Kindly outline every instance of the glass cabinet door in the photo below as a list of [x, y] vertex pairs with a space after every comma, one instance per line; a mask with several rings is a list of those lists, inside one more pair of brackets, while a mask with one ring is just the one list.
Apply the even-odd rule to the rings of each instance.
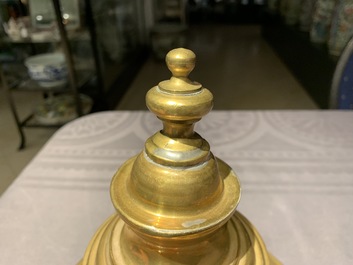
[[141, 27], [143, 18], [143, 12], [141, 12], [143, 2], [136, 0], [102, 0], [100, 1], [91, 1], [94, 22], [95, 24], [97, 41], [100, 52], [102, 69], [105, 89], [108, 89], [114, 81], [118, 71], [126, 64], [129, 59], [129, 56], [133, 56], [142, 46], [141, 34], [143, 30]]

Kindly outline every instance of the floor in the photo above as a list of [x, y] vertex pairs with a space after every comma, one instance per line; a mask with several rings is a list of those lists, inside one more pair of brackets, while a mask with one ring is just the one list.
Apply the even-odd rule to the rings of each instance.
[[[311, 109], [318, 108], [300, 84], [292, 75], [270, 47], [261, 37], [261, 27], [250, 25], [245, 26], [229, 25], [218, 26], [214, 25], [198, 25], [191, 28], [188, 35], [186, 47], [194, 51], [197, 57], [196, 67], [190, 75], [190, 79], [199, 82], [214, 94], [214, 109]], [[146, 63], [117, 107], [120, 110], [146, 109], [144, 100], [146, 92], [162, 80], [169, 79], [171, 75], [164, 62], [156, 60], [152, 57]]]
[[[318, 108], [303, 88], [291, 74], [269, 46], [262, 38], [259, 26], [242, 26], [230, 25], [224, 26], [206, 25], [198, 25], [191, 28], [188, 34], [188, 40], [186, 47], [191, 49], [197, 54], [197, 62], [196, 67], [190, 75], [191, 79], [199, 82], [209, 89], [214, 95], [215, 100], [214, 109], [314, 109]], [[19, 139], [13, 118], [3, 89], [0, 88], [0, 195], [5, 190], [56, 130], [52, 129], [26, 129], [27, 146], [23, 151], [18, 151]], [[151, 56], [146, 62], [117, 107], [117, 110], [145, 110], [145, 93], [153, 86], [170, 77], [170, 74], [164, 63]], [[40, 99], [35, 93], [17, 93], [16, 100], [22, 115], [29, 111]]]
[[[41, 148], [55, 131], [55, 129], [35, 128], [25, 129], [25, 133], [27, 140], [26, 148], [20, 151], [18, 149], [20, 142], [19, 135], [6, 96], [4, 89], [0, 87], [0, 195], [9, 186], [16, 177]], [[15, 102], [18, 107], [21, 117], [25, 117], [26, 113], [30, 113], [31, 110], [41, 99], [39, 94], [35, 93], [18, 92], [15, 96], [16, 102]]]

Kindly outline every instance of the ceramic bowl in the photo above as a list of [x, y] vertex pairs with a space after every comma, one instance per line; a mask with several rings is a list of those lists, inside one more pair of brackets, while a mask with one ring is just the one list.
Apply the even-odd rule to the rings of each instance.
[[25, 64], [28, 70], [29, 76], [39, 84], [40, 86], [48, 88], [55, 87], [65, 86], [67, 82], [68, 78], [68, 71], [66, 62], [64, 54], [60, 53], [49, 53], [45, 54], [41, 54], [30, 57], [25, 60]]

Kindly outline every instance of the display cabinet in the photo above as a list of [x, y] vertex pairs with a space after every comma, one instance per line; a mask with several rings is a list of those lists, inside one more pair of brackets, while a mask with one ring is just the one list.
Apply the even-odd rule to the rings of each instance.
[[139, 69], [147, 57], [148, 53], [147, 41], [148, 37], [145, 19], [145, 9], [149, 1], [131, 0], [102, 0], [98, 1], [91, 1], [91, 12], [88, 22], [94, 24], [90, 28], [95, 29], [96, 35], [96, 43], [98, 48], [99, 60], [103, 79], [102, 84], [107, 103], [109, 108], [113, 108], [123, 95]]
[[304, 32], [298, 27], [285, 24], [282, 18], [277, 15], [268, 13], [265, 17], [262, 27], [262, 35], [264, 38], [274, 50], [302, 85], [311, 97], [317, 104], [320, 108], [325, 109], [329, 107], [329, 101], [332, 79], [336, 64], [337, 59], [329, 54], [328, 47], [324, 42], [323, 44], [313, 43], [310, 39], [309, 32]]
[[153, 51], [154, 57], [158, 60], [164, 60], [166, 55], [168, 51], [174, 48], [181, 47], [185, 47], [187, 38], [187, 0], [153, 0], [153, 9], [154, 21], [153, 26], [150, 33], [151, 45]]
[[[60, 0], [44, 1], [30, 1], [29, 10], [35, 17], [31, 16], [31, 26], [27, 28], [23, 25], [19, 25], [27, 31], [23, 33], [21, 27], [19, 36], [14, 34], [16, 29], [5, 28], [7, 34], [2, 36], [1, 41], [2, 55], [0, 69], [2, 84], [7, 93], [10, 105], [20, 136], [20, 142], [19, 149], [25, 148], [26, 140], [24, 127], [58, 127], [73, 119], [91, 111], [96, 101], [102, 99], [101, 70], [99, 65], [98, 52], [92, 29], [82, 24], [78, 18], [82, 17], [91, 11], [90, 6], [86, 6], [82, 9], [82, 13], [78, 14], [78, 9], [73, 8], [72, 1], [69, 9], [62, 7]], [[25, 66], [26, 58], [42, 53], [47, 54], [63, 54], [65, 67], [61, 69], [54, 68], [50, 65], [44, 67], [39, 74], [59, 75], [58, 71], [64, 71], [66, 81], [57, 85], [48, 85], [43, 83], [42, 76], [37, 80], [34, 75], [38, 75], [38, 69], [34, 70]], [[24, 118], [19, 115], [19, 107], [16, 101], [16, 95], [19, 91], [30, 93], [40, 93], [43, 98], [42, 104], [33, 107], [33, 112], [27, 114]], [[72, 17], [76, 18], [69, 28], [68, 20]], [[17, 23], [22, 22], [21, 18], [16, 18]], [[89, 5], [89, 1], [84, 2]], [[34, 65], [38, 68], [42, 66]]]

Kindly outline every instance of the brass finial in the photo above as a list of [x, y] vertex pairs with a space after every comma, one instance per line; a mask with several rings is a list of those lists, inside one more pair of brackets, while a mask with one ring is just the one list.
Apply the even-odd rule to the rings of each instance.
[[172, 77], [149, 90], [146, 96], [147, 107], [163, 121], [163, 130], [156, 133], [146, 141], [144, 150], [138, 155], [126, 161], [113, 178], [111, 185], [111, 199], [119, 215], [111, 217], [99, 230], [88, 248], [82, 264], [186, 264], [220, 264], [224, 265], [237, 264], [278, 264], [267, 252], [257, 232], [245, 218], [235, 210], [240, 198], [240, 186], [236, 175], [226, 163], [214, 157], [207, 141], [194, 131], [194, 124], [212, 109], [213, 97], [210, 91], [197, 82], [193, 82], [187, 77], [195, 65], [196, 56], [192, 51], [180, 48], [169, 52], [166, 57], [167, 66], [172, 73]]
[[146, 103], [149, 109], [159, 117], [163, 122], [164, 127], [163, 130], [164, 134], [174, 137], [182, 138], [191, 137], [193, 133], [193, 124], [212, 109], [213, 103], [213, 97], [209, 90], [202, 88], [202, 85], [196, 82], [192, 82], [187, 75], [192, 71], [195, 66], [195, 62], [196, 56], [192, 51], [182, 48], [171, 50], [166, 57], [167, 65], [173, 75], [169, 80], [163, 81], [149, 91], [146, 96]]
[[[209, 232], [223, 225], [233, 214], [240, 198], [240, 188], [235, 174], [228, 178], [232, 171], [226, 166], [218, 167], [218, 163], [210, 151], [209, 143], [193, 131], [194, 123], [211, 110], [213, 97], [210, 91], [204, 88], [198, 83], [190, 81], [187, 76], [195, 66], [195, 56], [192, 51], [180, 48], [173, 50], [167, 54], [167, 64], [173, 75], [170, 80], [164, 81], [150, 90], [146, 97], [147, 106], [163, 121], [164, 127], [162, 131], [158, 132], [146, 141], [144, 150], [134, 161], [129, 174], [117, 173], [112, 182], [111, 192], [113, 203], [123, 219], [133, 228], [149, 235], [175, 237], [183, 236], [200, 232]], [[224, 185], [225, 180], [229, 185]]]

